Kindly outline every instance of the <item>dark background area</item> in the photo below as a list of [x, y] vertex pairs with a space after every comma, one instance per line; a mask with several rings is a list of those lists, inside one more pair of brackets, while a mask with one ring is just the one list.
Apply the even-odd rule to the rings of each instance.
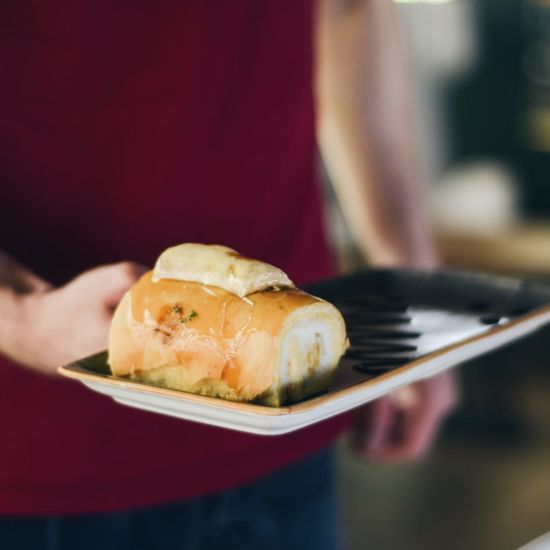
[[550, 129], [546, 119], [550, 114], [550, 4], [521, 0], [477, 0], [473, 5], [480, 43], [478, 58], [472, 70], [448, 86], [445, 92], [445, 108], [451, 144], [450, 165], [481, 157], [489, 157], [503, 161], [511, 166], [521, 181], [520, 196], [524, 214], [550, 217]]

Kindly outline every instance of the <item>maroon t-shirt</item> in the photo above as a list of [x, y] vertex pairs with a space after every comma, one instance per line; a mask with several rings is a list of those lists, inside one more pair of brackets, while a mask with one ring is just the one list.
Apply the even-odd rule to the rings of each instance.
[[[305, 0], [158, 1], [6, 0], [0, 8], [0, 247], [49, 281], [59, 285], [89, 267], [128, 259], [151, 264], [165, 247], [186, 241], [225, 244], [285, 269], [298, 284], [330, 275], [331, 264], [322, 227], [320, 197], [314, 169], [314, 113], [312, 95], [312, 6]], [[43, 376], [0, 358], [0, 513], [31, 514], [103, 511], [179, 499], [229, 487], [268, 472], [329, 443], [346, 421], [338, 418], [292, 434], [273, 438], [243, 434], [126, 408], [71, 381]]]

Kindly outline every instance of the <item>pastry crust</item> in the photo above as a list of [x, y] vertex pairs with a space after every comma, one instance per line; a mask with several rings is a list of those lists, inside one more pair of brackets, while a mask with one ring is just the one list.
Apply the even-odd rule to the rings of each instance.
[[113, 374], [175, 389], [238, 401], [254, 401], [274, 406], [295, 402], [325, 389], [331, 380], [338, 362], [347, 345], [344, 322], [338, 310], [331, 304], [295, 288], [259, 291], [242, 298], [224, 289], [198, 282], [169, 279], [154, 280], [152, 271], [142, 277], [124, 297], [117, 308], [111, 326], [109, 346], [109, 361]]

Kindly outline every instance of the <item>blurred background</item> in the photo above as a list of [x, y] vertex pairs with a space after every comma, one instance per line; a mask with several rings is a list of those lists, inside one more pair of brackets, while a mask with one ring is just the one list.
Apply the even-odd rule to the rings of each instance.
[[[441, 254], [447, 265], [550, 280], [550, 0], [397, 0], [407, 46], [414, 94], [418, 155]], [[447, 424], [431, 456], [420, 464], [404, 466], [365, 465], [350, 453], [345, 442], [340, 449], [340, 493], [350, 549], [514, 549], [550, 530], [550, 330], [545, 330], [524, 341], [460, 367], [457, 372], [462, 386], [463, 402]], [[328, 214], [343, 271], [355, 269], [360, 261], [327, 185]]]

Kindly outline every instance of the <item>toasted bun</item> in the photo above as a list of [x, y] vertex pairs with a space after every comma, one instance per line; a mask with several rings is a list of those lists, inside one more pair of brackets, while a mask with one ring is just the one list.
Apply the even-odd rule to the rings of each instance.
[[[195, 270], [197, 280], [179, 280], [174, 265], [169, 263], [169, 278], [159, 277], [157, 269], [144, 275], [122, 299], [112, 321], [109, 345], [109, 361], [113, 374], [175, 389], [235, 400], [256, 401], [275, 406], [296, 401], [325, 389], [330, 382], [337, 364], [347, 345], [344, 321], [335, 306], [295, 288], [255, 291], [244, 298], [220, 285], [205, 284], [207, 273], [199, 274], [197, 266], [208, 257], [218, 258], [226, 253], [215, 251], [213, 255], [200, 253], [192, 269], [186, 268], [188, 273]], [[256, 285], [250, 271], [243, 268], [244, 280], [226, 287], [241, 289]], [[166, 266], [164, 253], [157, 263]], [[269, 272], [259, 266], [257, 273]], [[224, 261], [216, 263], [215, 272]], [[261, 264], [252, 260], [245, 260], [251, 264]], [[214, 277], [222, 277], [219, 270]], [[178, 253], [171, 258], [182, 258]]]

